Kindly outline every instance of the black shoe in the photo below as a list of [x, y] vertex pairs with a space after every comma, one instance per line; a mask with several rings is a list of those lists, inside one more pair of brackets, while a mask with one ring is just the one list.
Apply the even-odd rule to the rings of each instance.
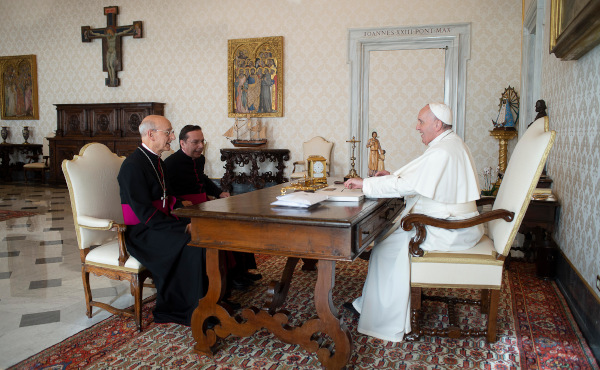
[[261, 274], [255, 274], [247, 271], [242, 274], [243, 277], [253, 281], [257, 281], [263, 278]]
[[205, 322], [206, 328], [209, 329], [213, 329], [214, 327], [215, 326], [221, 322], [215, 317], [211, 316]]
[[223, 299], [220, 301], [224, 303], [227, 305], [233, 310], [237, 310], [241, 308], [241, 304], [240, 304], [236, 302], [231, 301], [227, 299]]
[[245, 279], [240, 277], [234, 277], [236, 278], [232, 278], [228, 281], [232, 289], [239, 290], [246, 290], [253, 283], [249, 279]]
[[348, 301], [350, 302], [346, 302], [341, 306], [344, 308], [354, 315], [356, 318], [360, 317], [360, 313], [356, 310], [352, 303], [352, 302]]

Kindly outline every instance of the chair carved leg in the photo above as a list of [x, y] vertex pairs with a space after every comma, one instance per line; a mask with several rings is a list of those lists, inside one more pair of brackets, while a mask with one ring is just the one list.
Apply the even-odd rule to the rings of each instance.
[[481, 313], [484, 314], [489, 312], [490, 306], [490, 290], [488, 289], [482, 289], [481, 292]]
[[142, 300], [143, 284], [141, 283], [139, 275], [132, 276], [130, 287], [131, 285], [132, 294], [134, 298], [134, 316], [138, 332], [142, 332]]
[[85, 298], [86, 304], [86, 314], [88, 318], [92, 318], [92, 296], [90, 286], [89, 276], [89, 272], [85, 270], [85, 266], [82, 266], [82, 278], [84, 289]]
[[411, 290], [411, 332], [404, 337], [404, 341], [415, 341], [420, 339], [422, 335], [422, 328], [420, 327], [421, 305], [422, 304], [421, 300], [422, 288], [412, 287]]
[[498, 308], [499, 302], [500, 290], [495, 289], [491, 291], [490, 298], [490, 307], [488, 315], [487, 336], [487, 340], [490, 344], [496, 341], [497, 324], [497, 320]]

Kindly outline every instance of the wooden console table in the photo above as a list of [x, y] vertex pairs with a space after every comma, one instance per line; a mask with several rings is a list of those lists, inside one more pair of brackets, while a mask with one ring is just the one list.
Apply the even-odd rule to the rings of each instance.
[[1, 161], [0, 170], [2, 178], [6, 179], [10, 179], [10, 155], [14, 153], [21, 153], [26, 155], [29, 154], [34, 162], [37, 162], [42, 152], [42, 144], [22, 144], [0, 143], [0, 157]]
[[[266, 328], [284, 342], [298, 344], [306, 351], [315, 352], [319, 360], [326, 368], [341, 369], [347, 364], [353, 349], [351, 334], [343, 323], [331, 299], [335, 278], [335, 261], [354, 261], [376, 237], [386, 232], [404, 206], [402, 199], [368, 199], [359, 203], [325, 202], [310, 210], [296, 210], [270, 206], [284, 185], [280, 185], [175, 210], [174, 215], [191, 218], [191, 245], [206, 248], [206, 265], [209, 282], [208, 293], [200, 301], [192, 317], [192, 333], [196, 343], [193, 350], [212, 357], [212, 349], [218, 337], [224, 338], [230, 334], [242, 337], [251, 335], [262, 328]], [[254, 307], [244, 309], [239, 316], [234, 317], [219, 302], [225, 291], [225, 278], [219, 268], [220, 250], [251, 252], [289, 257], [280, 282], [272, 282], [262, 309]], [[304, 257], [318, 259], [318, 275], [315, 287], [314, 302], [318, 317], [309, 320], [299, 326], [289, 325], [289, 314], [276, 311], [285, 301], [295, 267], [299, 259]], [[205, 322], [212, 315], [221, 322], [212, 329], [206, 329]], [[330, 347], [327, 340], [323, 341], [321, 333], [329, 337], [334, 342]]]
[[[524, 253], [522, 260], [530, 262], [538, 245], [536, 244], [542, 242], [547, 235], [551, 235], [554, 230], [558, 211], [560, 205], [557, 200], [531, 200], [518, 232], [525, 235], [525, 240], [522, 247], [513, 247], [512, 250], [520, 251]], [[493, 204], [495, 197], [485, 197], [478, 201], [478, 205]], [[521, 258], [510, 257], [514, 260], [520, 260]]]
[[164, 115], [164, 103], [147, 102], [129, 103], [72, 104], [56, 104], [57, 114], [57, 123], [56, 136], [49, 139], [50, 159], [50, 183], [66, 183], [61, 167], [63, 159], [72, 159], [74, 155], [78, 155], [81, 148], [88, 143], [95, 142], [102, 143], [119, 156], [127, 156], [140, 145], [141, 139], [138, 129], [141, 122], [148, 115]]
[[[240, 184], [251, 184], [257, 189], [262, 189], [267, 182], [274, 182], [280, 184], [289, 181], [282, 175], [285, 168], [284, 161], [289, 160], [289, 149], [271, 149], [249, 148], [220, 149], [221, 155], [221, 161], [225, 161], [225, 172], [221, 180], [221, 190], [231, 192], [233, 188], [233, 182]], [[270, 171], [259, 173], [259, 164], [267, 160], [276, 163], [277, 172], [274, 174]], [[249, 175], [245, 173], [234, 174], [235, 165], [243, 166], [251, 164]]]

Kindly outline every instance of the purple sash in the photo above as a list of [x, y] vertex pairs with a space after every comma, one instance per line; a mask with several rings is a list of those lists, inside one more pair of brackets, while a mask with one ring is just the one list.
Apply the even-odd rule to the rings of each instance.
[[[176, 201], [176, 197], [168, 196], [167, 202], [165, 202], [165, 207], [163, 207], [163, 201], [159, 199], [152, 202], [152, 204], [157, 210], [162, 212], [167, 215], [170, 215], [170, 211], [172, 211]], [[126, 204], [122, 204], [122, 209], [124, 221], [125, 225], [136, 225], [140, 223], [140, 221], [133, 211], [130, 205]], [[146, 224], [154, 214], [146, 221]]]

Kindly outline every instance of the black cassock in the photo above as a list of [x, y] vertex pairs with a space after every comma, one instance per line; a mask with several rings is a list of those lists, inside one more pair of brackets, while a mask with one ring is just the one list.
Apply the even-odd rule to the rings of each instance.
[[166, 194], [171, 194], [168, 178], [163, 172], [165, 166], [158, 156], [141, 146], [125, 159], [121, 167], [118, 177], [120, 188], [121, 202], [124, 208], [124, 216], [129, 206], [138, 222], [132, 225], [130, 221], [125, 233], [125, 240], [128, 251], [151, 272], [157, 291], [156, 307], [154, 311], [154, 320], [159, 323], [172, 322], [190, 326], [191, 316], [198, 304], [198, 300], [204, 296], [207, 288], [205, 272], [205, 249], [187, 245], [192, 237], [184, 231], [190, 219], [179, 219], [158, 209], [157, 205], [161, 204], [164, 193], [161, 181], [166, 181]]
[[[199, 158], [193, 159], [180, 149], [168, 157], [165, 161], [165, 166], [167, 169], [167, 174], [173, 195], [179, 197], [188, 195], [205, 193], [207, 195], [218, 198], [222, 191], [204, 172], [205, 162], [205, 156], [201, 155]], [[233, 254], [235, 259], [237, 268], [243, 271], [257, 268], [253, 253], [235, 252]]]
[[165, 164], [171, 186], [171, 193], [176, 196], [191, 194], [205, 193], [208, 195], [218, 198], [222, 191], [208, 176], [204, 174], [205, 156], [203, 155], [194, 160], [180, 149], [171, 155], [165, 160]]

